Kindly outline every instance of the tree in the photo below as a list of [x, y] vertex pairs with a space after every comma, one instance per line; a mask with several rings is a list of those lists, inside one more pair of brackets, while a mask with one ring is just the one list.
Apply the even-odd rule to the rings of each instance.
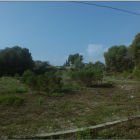
[[32, 70], [33, 69], [35, 65], [33, 60], [32, 59], [31, 53], [28, 52], [30, 51], [26, 48], [22, 48], [18, 46], [15, 46], [11, 48], [6, 47], [6, 48], [0, 51], [0, 76], [4, 75], [5, 74], [13, 76], [14, 76], [16, 72], [17, 73], [21, 75], [22, 75], [24, 71], [28, 69]]
[[118, 47], [117, 46], [113, 46], [107, 50], [109, 51], [104, 53], [105, 60], [106, 66], [107, 64], [107, 69], [109, 69], [111, 71], [115, 71], [116, 67], [116, 57], [118, 53], [117, 54]]
[[103, 71], [105, 68], [105, 66], [102, 62], [98, 61], [93, 64], [94, 69], [101, 70]]
[[66, 59], [66, 64], [65, 65], [66, 67], [71, 65], [69, 63]]
[[84, 63], [83, 63], [78, 59], [77, 58], [74, 62], [75, 67], [78, 71], [78, 69], [82, 69], [84, 67]]
[[135, 65], [134, 60], [134, 55], [130, 53], [129, 48], [128, 46], [127, 49], [127, 54], [125, 58], [126, 59], [126, 63], [128, 68], [126, 69], [129, 70], [131, 73]]
[[62, 66], [65, 66], [66, 65], [64, 61], [64, 65]]
[[135, 37], [135, 38], [132, 43], [129, 47], [128, 50], [129, 48], [130, 53], [134, 56], [134, 60], [133, 60], [136, 65], [140, 63], [140, 31]]
[[94, 69], [94, 64], [91, 62], [88, 63], [88, 64], [83, 67], [83, 70]]
[[35, 69], [32, 71], [38, 75], [44, 74], [45, 72], [50, 71], [52, 70], [57, 71], [56, 69], [57, 68], [49, 64], [49, 61], [44, 61], [44, 62], [39, 60], [38, 61], [34, 61], [35, 63]]
[[123, 70], [126, 70], [130, 68], [130, 65], [132, 65], [132, 61], [130, 61], [128, 62], [129, 59], [127, 59], [127, 49], [125, 45], [122, 45], [118, 46], [113, 46], [107, 50], [109, 51], [107, 52], [105, 52], [104, 55], [106, 67], [107, 72], [108, 71], [119, 72], [123, 72]]
[[73, 66], [75, 61], [76, 60], [80, 57], [80, 61], [84, 60], [83, 59], [83, 55], [79, 55], [79, 53], [77, 53], [73, 55], [69, 55], [68, 59], [68, 63], [69, 61]]

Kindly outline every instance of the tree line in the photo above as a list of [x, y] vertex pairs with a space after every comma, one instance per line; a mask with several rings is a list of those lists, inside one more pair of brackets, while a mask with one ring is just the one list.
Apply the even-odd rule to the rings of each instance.
[[131, 71], [135, 68], [134, 67], [140, 64], [140, 33], [138, 33], [135, 37], [132, 43], [129, 47], [127, 47], [124, 45], [117, 46], [113, 46], [108, 49], [108, 51], [103, 54], [105, 59], [106, 70], [110, 72], [124, 72], [122, 71], [127, 70], [131, 72], [133, 72]]
[[[103, 55], [105, 59], [105, 66], [102, 62], [98, 61], [94, 63], [90, 62], [86, 65], [82, 62], [83, 60], [83, 55], [79, 55], [79, 53], [77, 53], [73, 55], [70, 54], [65, 64], [64, 62], [63, 68], [68, 66], [75, 65], [74, 70], [78, 71], [79, 70], [88, 70], [89, 68], [96, 69], [104, 71], [105, 70], [108, 72], [121, 72], [121, 73], [125, 70], [129, 70], [131, 73], [135, 66], [140, 64], [140, 33], [138, 33], [135, 37], [132, 43], [129, 47], [124, 46], [126, 45], [114, 46], [110, 47], [106, 53], [105, 51]], [[49, 65], [49, 61], [44, 61], [44, 62], [37, 60], [39, 61], [34, 61], [32, 58], [31, 54], [27, 48], [22, 48], [18, 46], [15, 46], [11, 48], [7, 47], [5, 49], [1, 49], [0, 52], [0, 77], [4, 75], [9, 75], [14, 76], [16, 72], [17, 74], [22, 75], [27, 69], [31, 70], [38, 75], [43, 74], [47, 71], [56, 70], [57, 72], [56, 67], [55, 67], [50, 64]]]

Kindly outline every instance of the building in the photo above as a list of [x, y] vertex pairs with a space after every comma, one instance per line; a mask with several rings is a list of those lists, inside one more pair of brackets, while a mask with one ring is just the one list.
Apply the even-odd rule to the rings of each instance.
[[84, 63], [85, 67], [88, 63]]

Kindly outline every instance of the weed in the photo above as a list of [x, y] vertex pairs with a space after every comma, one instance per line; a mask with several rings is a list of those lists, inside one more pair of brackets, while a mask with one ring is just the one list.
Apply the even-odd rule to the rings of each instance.
[[39, 104], [42, 104], [43, 100], [43, 98], [41, 96], [39, 99]]
[[128, 71], [124, 70], [122, 76], [123, 74], [123, 78], [125, 78], [131, 73]]
[[83, 130], [85, 131], [79, 131], [75, 133], [75, 135], [77, 138], [78, 139], [92, 139], [90, 135], [90, 130], [88, 129]]
[[10, 95], [0, 95], [0, 103], [7, 105], [21, 105], [23, 103], [24, 99], [22, 98], [16, 97], [18, 96]]
[[140, 80], [140, 69], [138, 64], [133, 70], [132, 72], [132, 76], [139, 80]]
[[19, 74], [17, 73], [15, 73], [14, 77], [17, 78], [19, 77]]
[[58, 71], [55, 73], [57, 76], [62, 76], [62, 72], [61, 74], [60, 70], [56, 70]]
[[36, 94], [38, 93], [38, 91], [34, 91], [31, 93]]
[[21, 88], [14, 87], [16, 88], [8, 89], [5, 91], [8, 93], [23, 93], [28, 91], [28, 89], [24, 87], [19, 87]]
[[21, 80], [24, 84], [29, 76], [35, 76], [35, 73], [30, 70], [26, 70], [28, 71], [24, 71], [24, 72], [21, 79]]

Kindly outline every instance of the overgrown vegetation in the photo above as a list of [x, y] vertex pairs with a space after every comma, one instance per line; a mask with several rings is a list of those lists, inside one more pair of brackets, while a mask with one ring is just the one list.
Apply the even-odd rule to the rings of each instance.
[[132, 74], [132, 75], [135, 79], [140, 80], [140, 65], [138, 65], [133, 69]]
[[123, 74], [123, 78], [127, 78], [129, 76], [130, 72], [125, 70], [124, 69], [122, 76]]
[[[136, 35], [134, 40], [131, 45], [127, 48], [123, 45], [110, 47], [108, 51], [104, 53], [105, 61], [106, 65], [105, 65], [99, 61], [94, 63], [90, 62], [86, 65], [82, 62], [84, 56], [77, 54], [71, 55], [70, 54], [63, 67], [55, 67], [50, 65], [49, 62], [33, 61], [28, 49], [23, 49], [17, 46], [0, 51], [0, 74], [1, 78], [0, 79], [0, 123], [2, 127], [0, 128], [0, 135], [5, 135], [11, 137], [16, 134], [16, 135], [27, 134], [31, 135], [34, 133], [42, 133], [39, 129], [43, 129], [46, 133], [48, 132], [64, 130], [67, 125], [67, 129], [86, 126], [85, 127], [102, 123], [109, 121], [118, 119], [126, 115], [126, 113], [133, 115], [139, 114], [140, 91], [139, 86], [139, 81], [119, 79], [119, 72], [125, 78], [132, 74], [132, 77], [137, 80], [140, 80], [140, 69], [139, 60], [140, 48], [139, 44], [140, 40], [140, 33]], [[87, 130], [83, 132], [78, 132], [73, 138], [86, 139], [90, 139], [97, 138], [95, 139], [126, 138], [139, 138], [138, 134], [132, 136], [127, 133], [122, 133], [129, 129], [135, 132], [140, 132], [133, 129], [135, 123], [131, 123], [131, 127], [127, 127], [122, 130], [121, 127], [117, 129], [109, 130], [103, 133], [95, 132]], [[65, 70], [69, 65], [68, 72], [64, 74], [60, 70]], [[22, 62], [27, 55], [25, 63]], [[70, 68], [70, 65], [74, 65], [75, 67]], [[9, 128], [2, 128], [3, 126], [7, 126]], [[9, 60], [7, 62], [6, 56]], [[108, 73], [112, 75], [107, 76]], [[62, 119], [58, 121], [59, 117]], [[8, 64], [7, 68], [5, 64]]]
[[76, 72], [75, 72], [71, 74], [71, 78], [76, 81], [76, 82], [81, 84], [81, 83], [85, 85], [86, 86], [92, 86], [93, 81], [95, 84], [98, 80], [102, 80], [102, 76], [103, 77], [101, 73], [101, 71], [89, 69], [90, 70], [83, 71], [83, 70]]
[[13, 105], [17, 105], [18, 106], [22, 104], [24, 100], [24, 99], [18, 97], [14, 95], [4, 95], [0, 94], [0, 103], [1, 103], [5, 105], [11, 105], [9, 106]]

